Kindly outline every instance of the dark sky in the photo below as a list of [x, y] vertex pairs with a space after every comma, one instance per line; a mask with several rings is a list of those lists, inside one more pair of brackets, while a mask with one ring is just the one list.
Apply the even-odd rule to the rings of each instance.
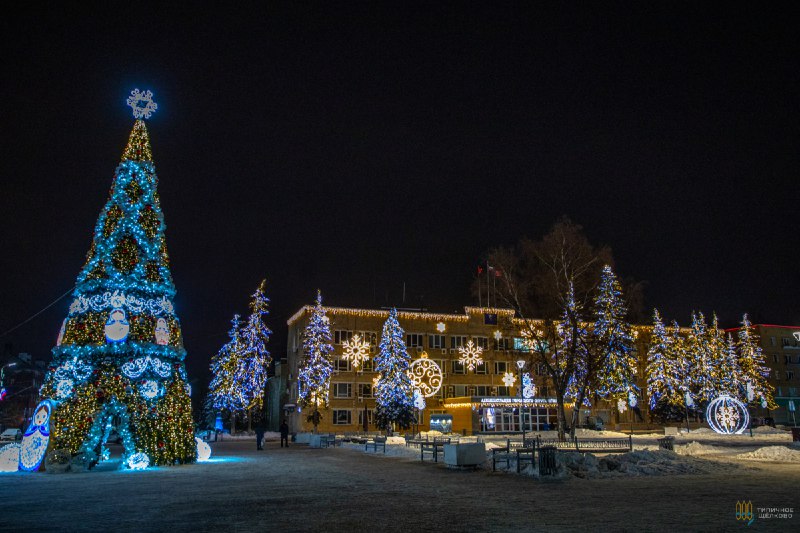
[[[224, 9], [183, 9], [173, 13], [136, 3], [78, 13], [72, 9], [2, 17], [1, 179], [0, 333], [28, 318], [73, 286], [133, 121], [124, 99], [134, 87], [153, 90], [160, 109], [149, 122], [190, 371], [203, 378], [211, 354], [224, 342], [232, 313], [245, 312], [248, 296], [265, 276], [272, 301], [273, 352], [284, 353], [285, 319], [322, 289], [329, 305], [400, 305], [405, 281], [408, 307], [423, 304], [431, 310], [454, 311], [471, 302], [468, 285], [487, 247], [540, 236], [564, 213], [584, 226], [591, 241], [612, 246], [620, 275], [647, 280], [646, 302], [685, 324], [692, 309], [716, 310], [728, 326], [745, 310], [761, 322], [799, 325], [797, 228], [798, 210], [798, 17], [765, 4], [751, 10], [670, 2], [658, 8], [641, 3], [570, 10], [469, 10], [466, 3], [448, 7], [296, 6], [292, 11], [228, 12]], [[46, 357], [68, 308], [67, 298], [2, 340]]]

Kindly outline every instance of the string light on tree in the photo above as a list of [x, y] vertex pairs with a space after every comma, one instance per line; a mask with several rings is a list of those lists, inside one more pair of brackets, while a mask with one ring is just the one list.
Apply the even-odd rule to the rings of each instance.
[[343, 345], [344, 349], [342, 359], [350, 361], [354, 368], [358, 369], [364, 363], [369, 359], [369, 353], [370, 345], [357, 334], [355, 334], [349, 341], [345, 341]]
[[476, 367], [483, 364], [482, 354], [483, 348], [474, 344], [473, 340], [469, 340], [467, 344], [458, 348], [459, 354], [459, 362], [471, 371], [474, 371]]

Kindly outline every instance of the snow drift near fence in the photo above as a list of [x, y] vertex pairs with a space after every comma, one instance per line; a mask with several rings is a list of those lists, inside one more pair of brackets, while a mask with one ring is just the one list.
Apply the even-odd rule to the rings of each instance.
[[783, 446], [768, 446], [757, 449], [755, 451], [738, 454], [737, 457], [748, 459], [768, 460], [772, 461], [793, 462], [800, 462], [800, 451], [791, 449]]

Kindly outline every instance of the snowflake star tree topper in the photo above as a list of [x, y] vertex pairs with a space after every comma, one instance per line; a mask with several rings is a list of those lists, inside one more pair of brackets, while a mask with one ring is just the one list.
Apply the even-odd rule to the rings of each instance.
[[133, 111], [133, 115], [135, 119], [149, 119], [153, 112], [157, 110], [157, 105], [153, 98], [153, 93], [149, 90], [140, 92], [138, 88], [133, 90], [127, 100], [127, 105], [131, 107]]
[[469, 340], [466, 346], [461, 346], [458, 348], [460, 355], [459, 362], [465, 365], [470, 371], [474, 371], [476, 367], [483, 364], [482, 354], [483, 348], [474, 344], [472, 340]]

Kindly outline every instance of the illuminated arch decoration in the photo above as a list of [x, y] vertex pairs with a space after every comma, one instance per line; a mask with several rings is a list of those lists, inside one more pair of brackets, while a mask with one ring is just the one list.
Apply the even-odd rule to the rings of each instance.
[[443, 381], [443, 374], [439, 365], [434, 361], [428, 358], [428, 354], [424, 351], [418, 359], [414, 360], [410, 365], [408, 373], [413, 385], [420, 393], [424, 397], [431, 397], [438, 393], [441, 388]]
[[483, 348], [474, 344], [473, 340], [469, 340], [466, 346], [460, 346], [458, 350], [460, 354], [458, 361], [471, 371], [474, 371], [476, 367], [484, 364], [482, 357]]
[[23, 437], [19, 454], [19, 469], [25, 471], [33, 471], [38, 469], [45, 455], [50, 438], [50, 432], [49, 427], [52, 410], [52, 406], [50, 400], [44, 400], [38, 404], [35, 410], [30, 424]]
[[710, 402], [706, 410], [706, 418], [711, 429], [717, 433], [730, 435], [735, 434], [742, 434], [749, 426], [749, 413], [747, 407], [739, 400], [726, 395], [721, 395]]
[[342, 356], [342, 359], [350, 361], [354, 368], [358, 369], [361, 365], [369, 359], [369, 353], [370, 345], [357, 334], [355, 334], [350, 340], [344, 342], [344, 352]]

